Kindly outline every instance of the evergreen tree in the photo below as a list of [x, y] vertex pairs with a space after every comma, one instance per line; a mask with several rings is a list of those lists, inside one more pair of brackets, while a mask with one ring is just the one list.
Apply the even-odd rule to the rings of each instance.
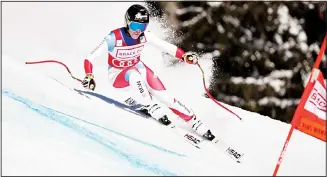
[[[326, 7], [324, 3], [296, 2], [208, 2], [202, 1], [192, 2], [175, 2], [178, 8], [175, 15], [180, 23], [176, 29], [182, 33], [182, 40], [176, 43], [187, 51], [194, 51], [205, 54], [211, 53], [214, 64], [213, 77], [210, 84], [210, 92], [217, 100], [268, 116], [286, 122], [290, 122], [303, 91], [307, 76], [311, 69], [319, 51], [319, 47], [325, 34], [326, 24], [323, 18], [322, 9]], [[151, 2], [153, 11], [164, 8], [161, 3]], [[321, 70], [326, 70], [326, 59], [321, 65]], [[162, 15], [162, 10], [157, 14]]]

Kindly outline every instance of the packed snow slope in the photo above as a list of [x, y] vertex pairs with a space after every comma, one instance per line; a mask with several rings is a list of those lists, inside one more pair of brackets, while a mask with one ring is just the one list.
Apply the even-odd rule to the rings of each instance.
[[[203, 97], [203, 89], [200, 70], [195, 66], [182, 63], [174, 67], [169, 67], [169, 59], [158, 49], [148, 46], [142, 55], [144, 62], [153, 69], [173, 95], [191, 107], [198, 116], [212, 129], [215, 134], [245, 153], [243, 163], [237, 164], [224, 154], [208, 144], [201, 150], [195, 148], [162, 125], [119, 108], [115, 100], [117, 93], [106, 89], [106, 60], [100, 57], [95, 67], [95, 72], [97, 84], [96, 93], [106, 95], [108, 102], [92, 96], [87, 97], [73, 90], [74, 88], [85, 91], [78, 82], [72, 79], [64, 68], [57, 64], [24, 65], [24, 62], [51, 59], [61, 61], [68, 65], [74, 75], [80, 78], [84, 76], [83, 61], [88, 52], [111, 30], [123, 25], [123, 14], [133, 2], [74, 2], [3, 2], [2, 7], [2, 139], [2, 175], [9, 175], [272, 175], [276, 163], [289, 129], [290, 125], [238, 108], [225, 105], [244, 118], [242, 122], [207, 98]], [[278, 175], [326, 175], [325, 143], [295, 130]], [[169, 36], [166, 28], [160, 27], [159, 23], [154, 21], [149, 28], [162, 38]], [[209, 83], [212, 64], [209, 57], [199, 60], [205, 69], [206, 79]], [[178, 118], [170, 118], [181, 126], [186, 126]]]

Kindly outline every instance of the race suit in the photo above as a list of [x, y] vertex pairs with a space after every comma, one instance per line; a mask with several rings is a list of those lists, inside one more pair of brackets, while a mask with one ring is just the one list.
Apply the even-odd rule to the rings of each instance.
[[122, 27], [111, 31], [90, 53], [84, 61], [85, 74], [93, 74], [93, 66], [92, 61], [101, 53], [107, 51], [108, 53], [108, 78], [110, 85], [116, 89], [126, 92], [126, 97], [122, 102], [131, 98], [141, 105], [151, 105], [153, 100], [152, 96], [168, 107], [175, 114], [186, 121], [188, 121], [194, 117], [194, 112], [183, 104], [174, 97], [168, 94], [164, 85], [151, 69], [141, 61], [140, 55], [147, 42], [163, 50], [169, 54], [181, 60], [184, 51], [176, 46], [158, 38], [149, 31], [144, 32], [137, 40], [130, 37], [126, 28]]

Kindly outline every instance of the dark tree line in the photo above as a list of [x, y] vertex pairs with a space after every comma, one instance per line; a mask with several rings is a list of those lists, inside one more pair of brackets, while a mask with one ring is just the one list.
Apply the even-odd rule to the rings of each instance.
[[[310, 72], [318, 53], [317, 49], [326, 34], [326, 3], [320, 2], [216, 2], [216, 6], [205, 1], [191, 2], [171, 2], [178, 10], [170, 13], [170, 18], [175, 18], [179, 23], [174, 28], [182, 34], [182, 39], [175, 43], [187, 51], [195, 51], [201, 53], [211, 53], [214, 64], [213, 77], [210, 84], [210, 92], [217, 100], [268, 116], [286, 122], [290, 122], [298, 102], [302, 94], [306, 75]], [[148, 2], [155, 15], [163, 16], [167, 11], [166, 7], [171, 4], [164, 2]], [[325, 59], [320, 68], [326, 77], [327, 64]]]

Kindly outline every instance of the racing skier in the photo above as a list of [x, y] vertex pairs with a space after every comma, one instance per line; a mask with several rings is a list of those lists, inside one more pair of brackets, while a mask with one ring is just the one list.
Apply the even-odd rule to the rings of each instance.
[[208, 128], [206, 128], [199, 118], [194, 114], [192, 110], [183, 104], [174, 97], [168, 94], [165, 87], [161, 81], [148, 66], [143, 63], [140, 56], [143, 49], [148, 42], [163, 50], [182, 61], [191, 64], [197, 64], [198, 58], [196, 54], [190, 53], [184, 53], [184, 51], [176, 46], [158, 38], [149, 31], [146, 31], [150, 18], [148, 10], [143, 6], [136, 4], [129, 7], [125, 14], [125, 26], [111, 31], [92, 51], [84, 60], [84, 69], [86, 75], [82, 83], [86, 89], [94, 90], [96, 85], [95, 80], [92, 61], [101, 53], [105, 51], [108, 52], [108, 77], [111, 86], [122, 91], [126, 91], [126, 98], [130, 97], [138, 103], [144, 106], [139, 109], [148, 114], [161, 123], [168, 126], [171, 122], [168, 118], [164, 110], [151, 98], [154, 97], [170, 109], [170, 110], [181, 118], [200, 135], [209, 140], [213, 140], [215, 137]]

